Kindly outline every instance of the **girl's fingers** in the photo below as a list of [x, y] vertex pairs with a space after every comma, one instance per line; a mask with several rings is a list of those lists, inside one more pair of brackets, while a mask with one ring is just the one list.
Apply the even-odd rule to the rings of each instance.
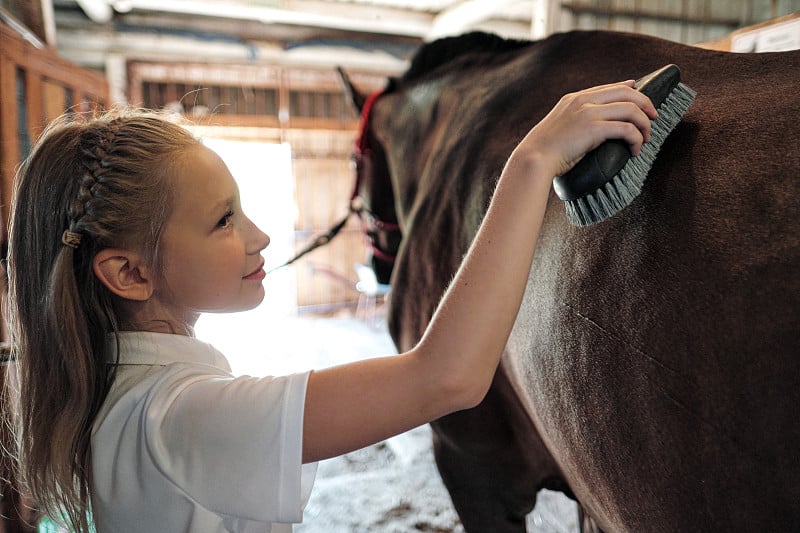
[[635, 80], [626, 80], [624, 81], [616, 82], [590, 87], [581, 91], [585, 93], [592, 92], [600, 91], [606, 89], [621, 86], [633, 87], [635, 83]]
[[614, 102], [612, 103], [592, 106], [588, 111], [594, 114], [593, 120], [600, 121], [621, 121], [628, 122], [635, 126], [639, 130], [646, 140], [649, 139], [651, 126], [650, 117], [645, 114], [642, 109], [635, 104], [630, 102]]
[[637, 105], [641, 109], [653, 120], [658, 114], [653, 104], [647, 96], [633, 88], [633, 82], [623, 82], [593, 88], [575, 94], [581, 103], [588, 103], [600, 105], [623, 101], [627, 101]]
[[604, 139], [619, 139], [624, 141], [630, 145], [632, 155], [637, 155], [641, 149], [642, 145], [647, 139], [638, 128], [629, 122], [610, 122], [605, 124], [604, 131]]

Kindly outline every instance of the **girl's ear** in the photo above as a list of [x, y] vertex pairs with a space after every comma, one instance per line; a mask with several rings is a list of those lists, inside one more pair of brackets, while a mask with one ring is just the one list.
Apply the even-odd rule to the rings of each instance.
[[93, 270], [98, 279], [112, 292], [119, 297], [130, 300], [143, 301], [148, 300], [154, 292], [153, 282], [144, 262], [139, 254], [128, 250], [112, 248], [106, 248], [96, 254], [93, 261]]

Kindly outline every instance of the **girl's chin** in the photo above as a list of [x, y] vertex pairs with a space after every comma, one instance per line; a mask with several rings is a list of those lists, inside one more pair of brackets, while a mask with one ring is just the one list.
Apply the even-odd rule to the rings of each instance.
[[259, 295], [251, 300], [246, 302], [242, 302], [241, 304], [233, 306], [230, 308], [222, 310], [215, 312], [227, 313], [231, 313], [248, 311], [256, 308], [263, 302], [265, 295], [262, 287]]

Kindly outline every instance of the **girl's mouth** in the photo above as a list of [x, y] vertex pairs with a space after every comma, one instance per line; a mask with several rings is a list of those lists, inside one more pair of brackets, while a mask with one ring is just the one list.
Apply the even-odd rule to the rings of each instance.
[[265, 278], [266, 274], [263, 269], [264, 261], [262, 260], [257, 269], [252, 272], [244, 277], [243, 279], [248, 280], [261, 280]]

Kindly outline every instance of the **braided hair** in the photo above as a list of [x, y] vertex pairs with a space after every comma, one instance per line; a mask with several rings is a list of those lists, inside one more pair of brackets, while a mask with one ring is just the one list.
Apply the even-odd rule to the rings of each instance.
[[[88, 514], [91, 489], [91, 457], [90, 442], [92, 426], [113, 379], [113, 366], [106, 363], [115, 352], [107, 339], [125, 324], [125, 305], [94, 276], [92, 262], [98, 251], [111, 246], [138, 250], [158, 272], [159, 261], [158, 246], [171, 201], [170, 176], [190, 147], [199, 143], [188, 131], [156, 114], [125, 110], [94, 118], [65, 116], [50, 125], [19, 170], [16, 178], [9, 243], [9, 321], [13, 352], [17, 362], [19, 403], [13, 426], [20, 479], [27, 494], [50, 516], [64, 516], [74, 532], [88, 531]], [[12, 418], [6, 405], [3, 415], [7, 421]]]

